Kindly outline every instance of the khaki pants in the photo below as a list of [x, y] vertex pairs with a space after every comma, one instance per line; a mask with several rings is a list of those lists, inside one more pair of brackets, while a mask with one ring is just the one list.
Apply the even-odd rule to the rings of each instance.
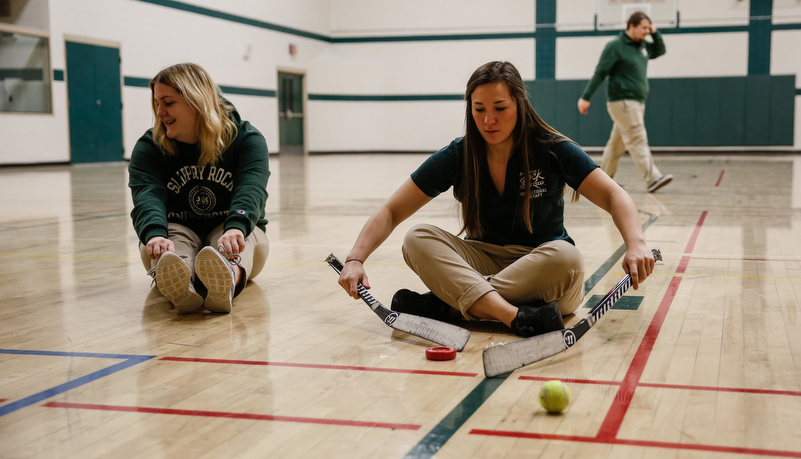
[[632, 100], [621, 100], [607, 103], [608, 112], [614, 123], [609, 139], [604, 149], [601, 161], [601, 167], [610, 177], [614, 177], [618, 163], [623, 154], [628, 151], [631, 157], [646, 183], [648, 185], [662, 176], [655, 164], [648, 142], [647, 134], [644, 123], [644, 116], [645, 104]]
[[402, 248], [405, 261], [435, 295], [453, 307], [461, 311], [466, 319], [474, 319], [467, 311], [480, 297], [494, 290], [513, 305], [526, 304], [538, 299], [547, 302], [557, 301], [563, 315], [568, 315], [578, 308], [583, 298], [583, 258], [577, 248], [568, 242], [560, 240], [545, 243], [536, 248], [514, 245], [501, 246], [477, 241], [464, 240], [433, 225], [423, 224], [414, 227], [406, 234]]
[[[176, 255], [185, 257], [194, 277], [194, 261], [197, 254], [203, 247], [208, 246], [214, 247], [224, 232], [223, 225], [218, 225], [207, 237], [203, 242], [196, 233], [186, 226], [175, 223], [168, 223], [168, 239], [174, 242]], [[239, 266], [244, 270], [243, 281], [236, 289], [236, 294], [240, 293], [246, 282], [258, 275], [264, 266], [269, 252], [269, 242], [264, 231], [256, 227], [246, 239], [244, 250], [240, 254]], [[156, 266], [158, 260], [153, 260], [148, 256], [146, 246], [140, 242], [139, 246], [141, 258], [146, 271]]]

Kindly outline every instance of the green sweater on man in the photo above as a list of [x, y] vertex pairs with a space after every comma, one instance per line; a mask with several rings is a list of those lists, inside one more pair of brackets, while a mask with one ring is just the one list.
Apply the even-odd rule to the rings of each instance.
[[622, 100], [634, 100], [644, 103], [648, 96], [649, 86], [646, 74], [648, 60], [657, 58], [667, 52], [659, 30], [651, 34], [654, 43], [644, 41], [634, 41], [623, 31], [613, 40], [607, 44], [602, 53], [594, 74], [582, 93], [581, 98], [589, 101], [592, 95], [605, 78], [609, 78], [607, 89], [607, 100], [610, 102]]

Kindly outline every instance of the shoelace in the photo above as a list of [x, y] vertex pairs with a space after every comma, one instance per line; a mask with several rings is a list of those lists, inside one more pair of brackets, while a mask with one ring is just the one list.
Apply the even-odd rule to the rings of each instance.
[[[146, 274], [152, 277], [153, 279], [150, 286], [152, 288], [154, 284], [155, 285], [156, 281], [156, 277], [155, 273], [156, 273], [157, 266], [148, 270]], [[188, 257], [189, 256], [183, 255], [178, 255], [183, 259], [187, 259]]]
[[230, 264], [239, 266], [241, 261], [241, 256], [238, 254], [228, 254], [224, 246], [220, 245], [216, 248]]

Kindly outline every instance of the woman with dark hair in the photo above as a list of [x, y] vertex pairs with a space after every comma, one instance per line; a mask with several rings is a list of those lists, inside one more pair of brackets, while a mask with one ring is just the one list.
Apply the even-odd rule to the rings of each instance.
[[338, 283], [354, 298], [358, 298], [357, 283], [370, 287], [363, 265], [369, 255], [387, 238], [396, 226], [438, 195], [452, 187], [461, 206], [464, 240], [428, 223], [415, 226], [406, 235], [402, 249], [405, 261], [431, 291], [422, 295], [405, 289], [396, 292], [392, 302], [392, 310], [443, 320], [459, 317], [498, 320], [510, 327], [515, 334], [526, 337], [564, 328], [563, 317], [578, 308], [583, 297], [583, 259], [563, 225], [563, 215], [565, 184], [574, 189], [574, 201], [580, 194], [611, 214], [627, 248], [622, 267], [631, 274], [635, 289], [653, 271], [654, 259], [644, 240], [637, 211], [632, 199], [575, 144], [544, 122], [530, 105], [523, 81], [515, 67], [507, 62], [490, 62], [475, 70], [466, 87], [466, 134], [427, 159], [365, 224], [347, 258]]
[[[184, 62], [163, 69], [150, 82], [151, 102], [155, 123], [135, 144], [129, 167], [129, 181], [134, 207], [131, 214], [138, 237], [142, 261], [161, 293], [182, 313], [194, 312], [203, 306], [210, 311], [226, 313], [231, 311], [233, 298], [241, 292], [247, 282], [261, 271], [269, 251], [265, 220], [266, 187], [269, 175], [267, 144], [261, 133], [247, 121], [243, 121], [234, 107], [220, 95], [220, 90], [201, 66]], [[205, 299], [194, 286], [195, 276], [201, 281], [207, 292]]]

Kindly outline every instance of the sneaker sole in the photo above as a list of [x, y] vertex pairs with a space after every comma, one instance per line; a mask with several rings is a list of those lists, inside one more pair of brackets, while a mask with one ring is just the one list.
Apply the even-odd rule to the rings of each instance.
[[658, 190], [668, 184], [672, 181], [672, 177], [671, 177], [667, 179], [658, 184], [652, 189], [647, 189], [648, 193], [652, 193]]
[[215, 312], [226, 313], [230, 313], [232, 309], [232, 274], [226, 262], [220, 254], [211, 247], [207, 247], [200, 251], [195, 260], [195, 270], [198, 277], [208, 289], [208, 293], [205, 301], [205, 305], [208, 310]]
[[191, 271], [188, 265], [178, 256], [171, 252], [167, 252], [160, 257], [156, 270], [156, 283], [157, 287], [164, 297], [166, 298], [175, 306], [179, 313], [187, 313], [192, 312], [200, 308], [203, 304], [203, 298], [188, 288], [191, 281]]

